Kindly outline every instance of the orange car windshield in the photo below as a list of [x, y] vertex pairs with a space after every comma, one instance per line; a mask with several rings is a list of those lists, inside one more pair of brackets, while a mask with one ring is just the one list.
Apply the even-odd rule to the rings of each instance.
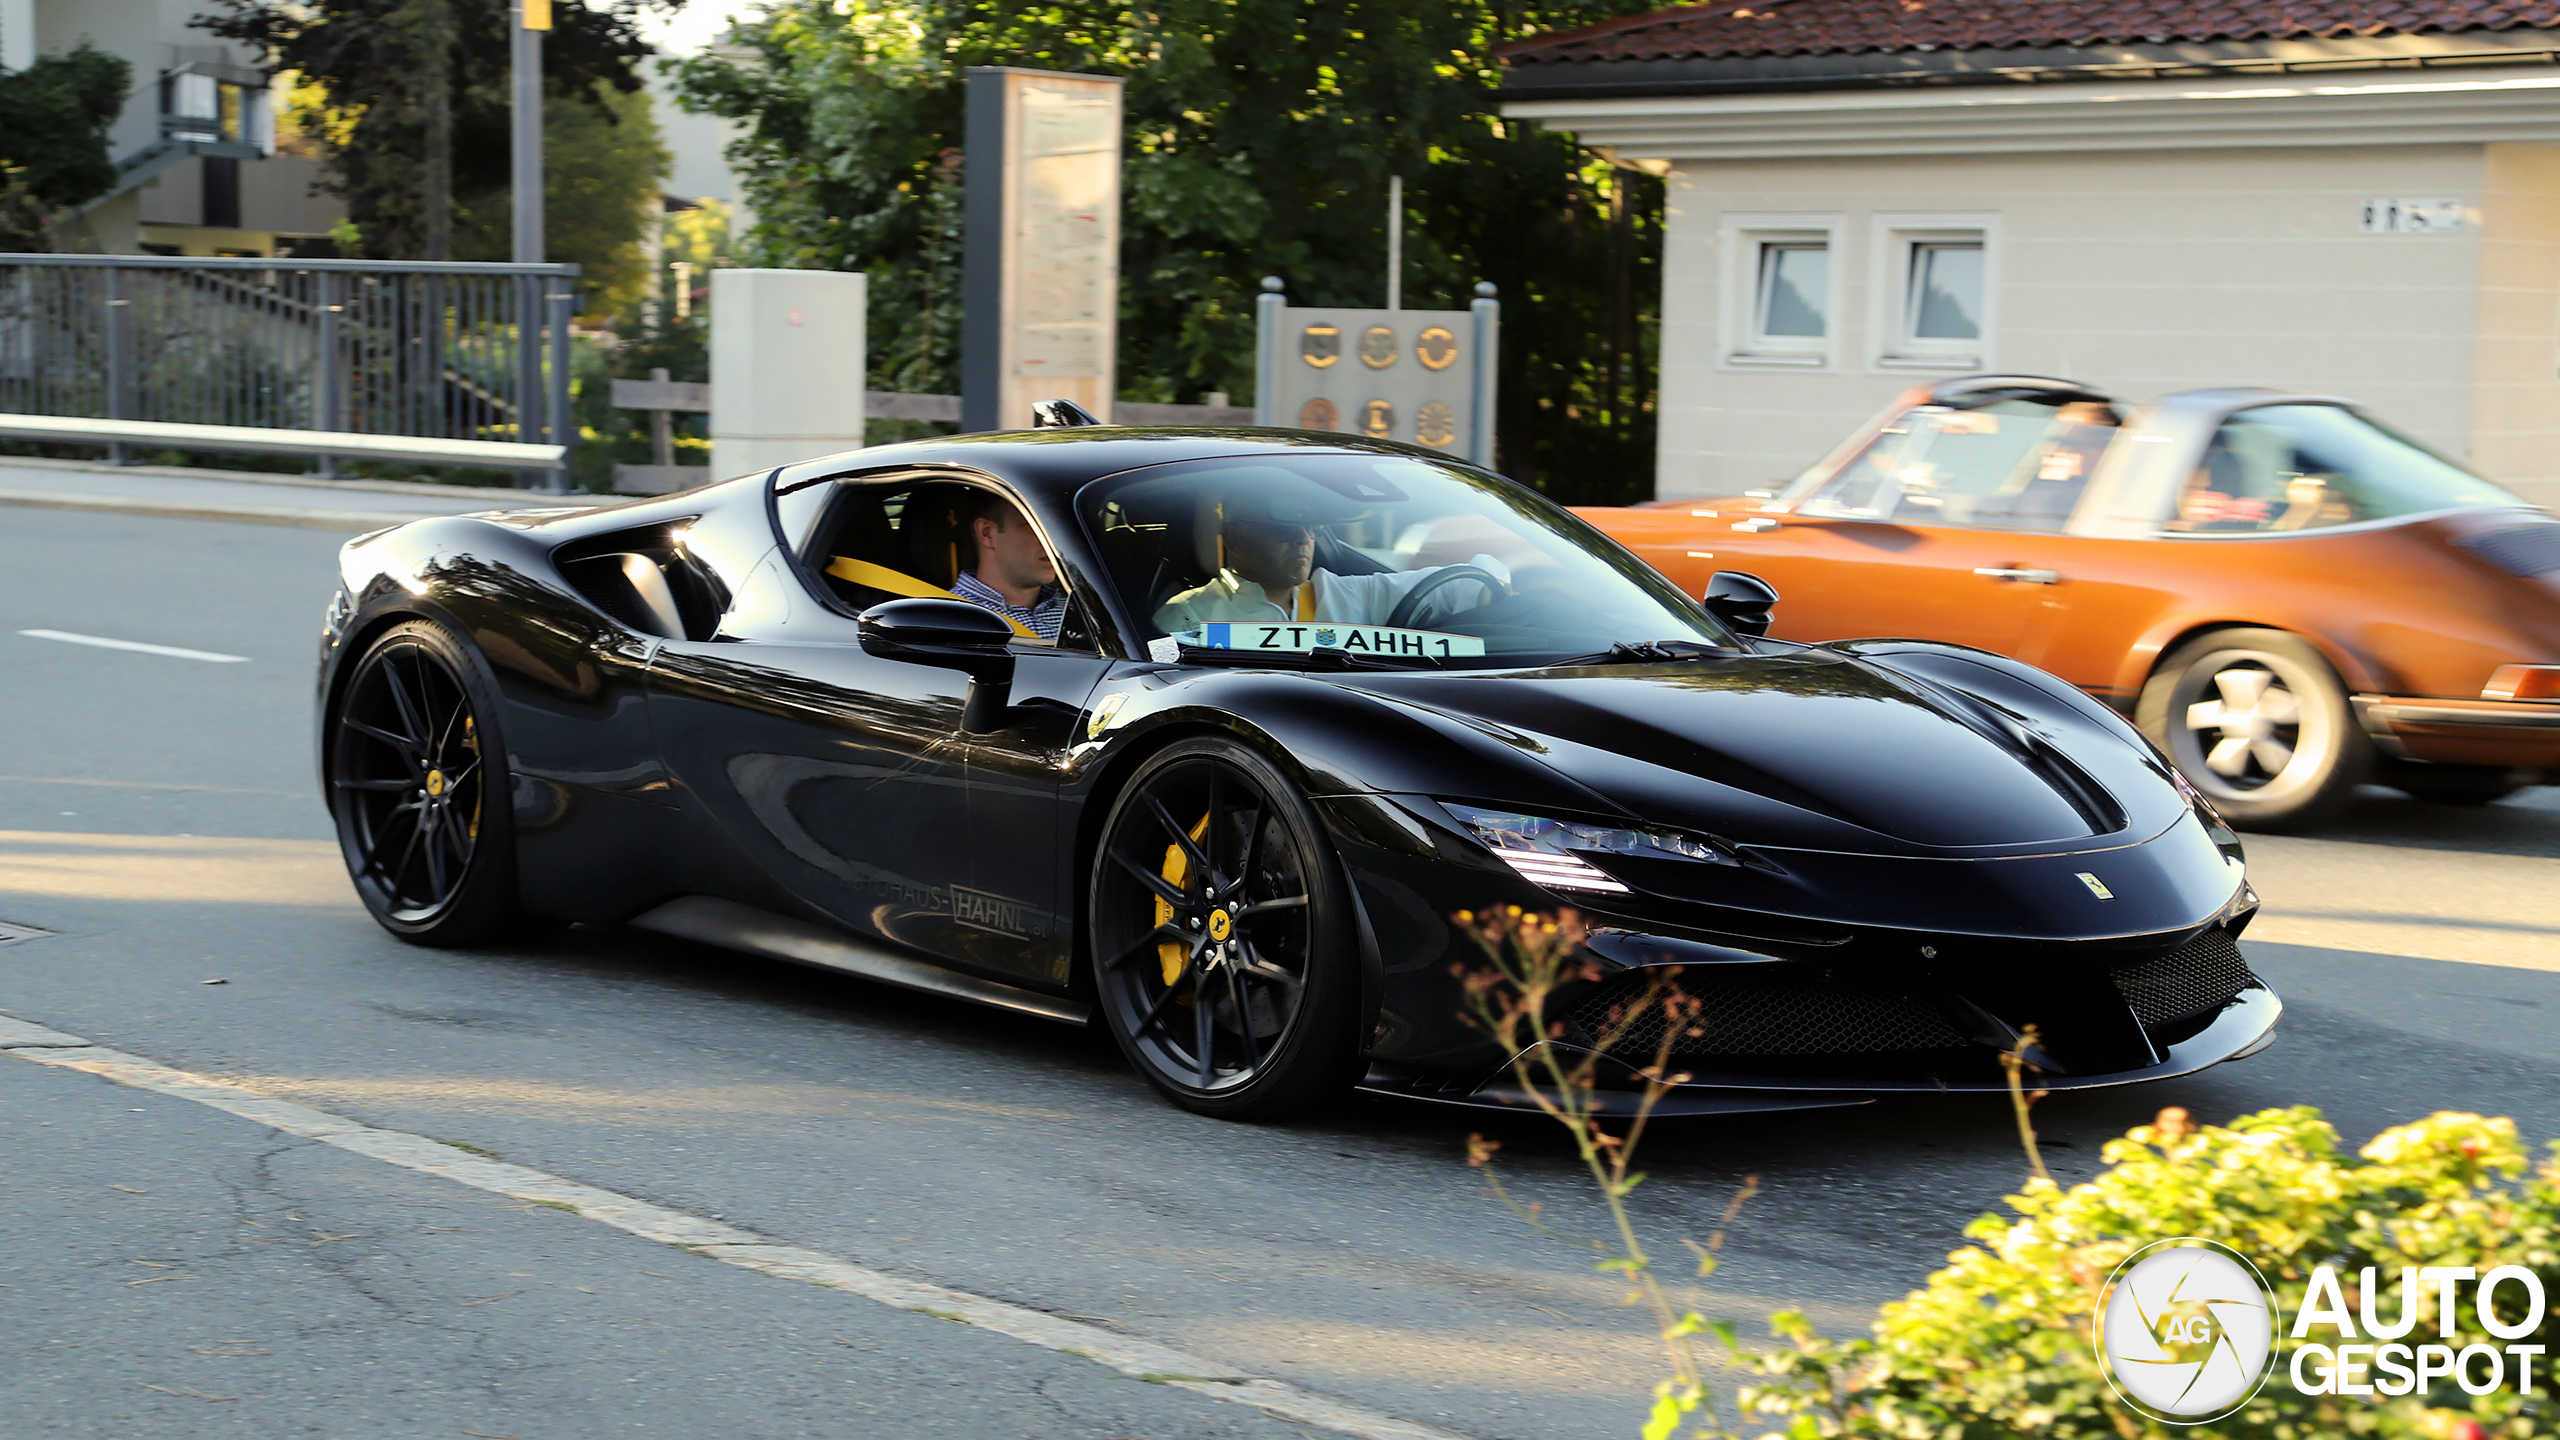
[[1923, 407], [1906, 414], [1803, 504], [1806, 515], [2031, 530], [2060, 530], [2078, 504], [2098, 459], [2117, 432], [2119, 421], [2112, 407], [2096, 402], [2011, 398], [1970, 410]]
[[2174, 514], [2163, 527], [2172, 532], [2208, 534], [2278, 533], [2330, 527], [2458, 508], [2526, 504], [2523, 500], [2400, 434], [2341, 406], [2322, 404], [2256, 406], [2233, 414], [2222, 424], [2184, 484]]

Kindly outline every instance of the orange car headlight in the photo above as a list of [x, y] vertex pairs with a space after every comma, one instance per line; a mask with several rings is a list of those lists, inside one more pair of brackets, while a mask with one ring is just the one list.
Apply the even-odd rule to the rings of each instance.
[[2481, 693], [2482, 698], [2493, 700], [2560, 700], [2560, 666], [2544, 665], [2506, 665], [2497, 668]]

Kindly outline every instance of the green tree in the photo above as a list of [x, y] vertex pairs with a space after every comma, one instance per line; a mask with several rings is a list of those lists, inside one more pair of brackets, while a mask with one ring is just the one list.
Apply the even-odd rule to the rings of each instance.
[[[330, 183], [345, 200], [365, 252], [376, 258], [449, 258], [461, 199], [507, 188], [510, 170], [510, 0], [222, 0], [222, 11], [197, 23], [217, 34], [260, 47], [270, 68], [293, 71], [324, 89], [328, 104], [306, 113], [306, 123], [323, 146]], [[607, 124], [617, 115], [608, 95], [628, 96], [642, 86], [637, 64], [652, 52], [634, 28], [644, 9], [674, 10], [683, 0], [617, 0], [609, 5], [556, 0], [543, 58], [546, 95], [592, 106]], [[546, 104], [546, 131], [559, 111]]]
[[[596, 316], [616, 315], [637, 302], [649, 282], [644, 244], [663, 204], [661, 187], [674, 162], [661, 140], [647, 91], [621, 92], [599, 81], [589, 98], [554, 95], [545, 100], [545, 211], [548, 259], [579, 264], [581, 312]], [[503, 174], [494, 183], [457, 193], [454, 257], [471, 260], [505, 260], [511, 256], [511, 192]]]
[[0, 76], [0, 248], [24, 251], [50, 249], [49, 224], [54, 214], [109, 192], [118, 176], [106, 132], [121, 110], [131, 85], [130, 63], [84, 42], [65, 54], [42, 57], [22, 70]]
[[1251, 392], [1254, 301], [1263, 275], [1281, 275], [1297, 303], [1382, 304], [1387, 177], [1407, 180], [1406, 300], [1420, 308], [1463, 307], [1479, 279], [1496, 283], [1506, 304], [1500, 428], [1504, 468], [1567, 500], [1614, 501], [1649, 494], [1652, 444], [1652, 302], [1661, 206], [1658, 182], [1597, 163], [1566, 139], [1500, 119], [1491, 100], [1501, 42], [1649, 7], [1646, 0], [1173, 0], [1144, 11], [1084, 0], [780, 0], [738, 32], [753, 60], [700, 56], [679, 67], [688, 104], [750, 123], [734, 151], [758, 224], [741, 248], [747, 263], [864, 270], [872, 276], [873, 384], [899, 389], [956, 390], [965, 67], [1000, 64], [1127, 76], [1120, 375], [1126, 399], [1192, 399], [1204, 391]]

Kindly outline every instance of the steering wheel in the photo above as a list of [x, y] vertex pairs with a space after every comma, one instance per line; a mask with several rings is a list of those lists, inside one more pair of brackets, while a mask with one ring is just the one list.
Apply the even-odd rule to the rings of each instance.
[[1399, 601], [1384, 623], [1389, 628], [1410, 628], [1410, 622], [1421, 611], [1421, 602], [1434, 591], [1452, 582], [1464, 580], [1477, 580], [1499, 597], [1507, 597], [1512, 592], [1503, 581], [1486, 569], [1470, 564], [1454, 564], [1440, 568], [1407, 592]]

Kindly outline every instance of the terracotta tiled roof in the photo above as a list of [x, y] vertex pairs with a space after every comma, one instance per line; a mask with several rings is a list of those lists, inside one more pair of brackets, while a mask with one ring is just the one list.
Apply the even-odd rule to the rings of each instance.
[[1728, 0], [1724, 3], [1661, 11], [1518, 41], [1499, 51], [1512, 64], [1767, 57], [1909, 50], [1965, 50], [2370, 37], [2430, 32], [2560, 28], [2560, 0]]

